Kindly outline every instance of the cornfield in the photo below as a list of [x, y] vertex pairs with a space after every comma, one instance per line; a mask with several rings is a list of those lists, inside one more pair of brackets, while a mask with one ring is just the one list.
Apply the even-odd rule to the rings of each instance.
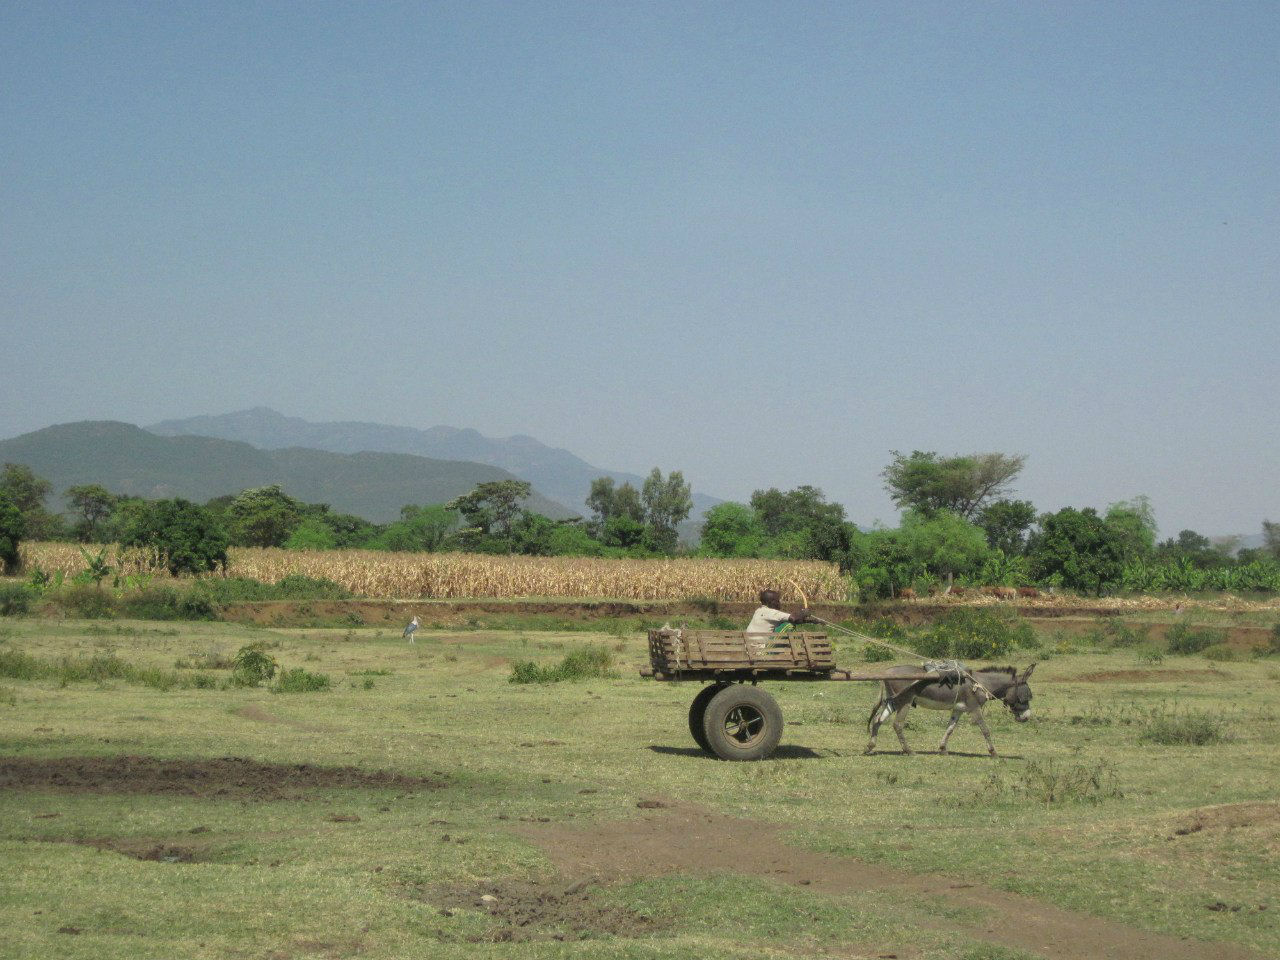
[[[845, 601], [847, 585], [834, 564], [812, 561], [691, 558], [621, 559], [610, 558], [502, 556], [454, 553], [396, 553], [354, 550], [303, 551], [263, 548], [231, 548], [227, 575], [274, 583], [294, 574], [332, 580], [358, 596], [401, 599], [414, 598], [444, 599], [557, 597], [639, 600], [684, 600], [698, 598], [720, 601], [754, 601], [762, 586], [780, 588], [789, 603], [798, 599], [792, 583], [799, 586], [810, 601]], [[86, 561], [76, 545], [63, 543], [23, 543], [20, 549], [25, 567], [70, 576], [84, 569]], [[155, 557], [143, 551], [123, 551], [109, 546], [109, 560], [120, 574], [167, 576]]]

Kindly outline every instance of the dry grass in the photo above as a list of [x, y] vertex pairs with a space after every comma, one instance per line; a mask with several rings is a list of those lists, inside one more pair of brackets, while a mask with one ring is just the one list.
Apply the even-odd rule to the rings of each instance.
[[[234, 547], [229, 553], [228, 575], [275, 583], [292, 574], [332, 580], [359, 596], [444, 599], [534, 597], [594, 598], [638, 600], [677, 600], [704, 598], [720, 601], [753, 601], [762, 584], [774, 584], [794, 601], [793, 580], [813, 602], [846, 600], [845, 585], [835, 565], [816, 561], [691, 558], [624, 559], [506, 556], [453, 553], [394, 553], [356, 550], [306, 551]], [[60, 571], [69, 576], [85, 568], [84, 559], [74, 544], [25, 542], [21, 548], [24, 562], [50, 572]], [[152, 557], [142, 552], [110, 549], [111, 562], [126, 572], [164, 575]]]

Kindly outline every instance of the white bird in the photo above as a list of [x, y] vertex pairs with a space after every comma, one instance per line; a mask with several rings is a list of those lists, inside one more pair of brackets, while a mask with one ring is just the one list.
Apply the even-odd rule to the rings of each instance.
[[417, 616], [415, 615], [410, 622], [404, 629], [402, 636], [408, 639], [410, 643], [415, 643], [414, 634], [420, 624]]

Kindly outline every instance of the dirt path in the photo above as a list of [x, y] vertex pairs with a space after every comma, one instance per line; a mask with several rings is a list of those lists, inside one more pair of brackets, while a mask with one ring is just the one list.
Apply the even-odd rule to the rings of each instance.
[[[573, 828], [562, 824], [528, 824], [520, 832], [535, 842], [566, 877], [620, 880], [667, 874], [725, 872], [762, 877], [832, 895], [847, 895], [874, 889], [940, 897], [953, 906], [980, 912], [983, 917], [959, 928], [970, 937], [1040, 954], [1048, 960], [1265, 960], [1262, 955], [1239, 945], [1187, 941], [1061, 908], [964, 879], [912, 873], [849, 858], [813, 853], [783, 843], [783, 826], [725, 817], [700, 808], [672, 805], [664, 809], [649, 809], [638, 819]], [[955, 929], [948, 921], [939, 921], [939, 929]]]

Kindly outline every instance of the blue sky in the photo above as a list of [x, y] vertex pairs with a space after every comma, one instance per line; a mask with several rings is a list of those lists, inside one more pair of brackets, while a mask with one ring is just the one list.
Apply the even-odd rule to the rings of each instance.
[[1150, 495], [1163, 531], [1256, 532], [1264, 516], [1280, 520], [1280, 5], [1272, 3], [653, 3], [39, 4], [0, 7], [0, 437], [74, 419], [152, 420], [269, 405], [291, 415], [530, 434], [616, 470], [680, 469], [704, 492], [744, 499], [754, 488], [816, 483], [861, 523], [896, 519], [878, 476], [893, 450], [1002, 451], [1029, 455], [1017, 493], [1047, 510]]

